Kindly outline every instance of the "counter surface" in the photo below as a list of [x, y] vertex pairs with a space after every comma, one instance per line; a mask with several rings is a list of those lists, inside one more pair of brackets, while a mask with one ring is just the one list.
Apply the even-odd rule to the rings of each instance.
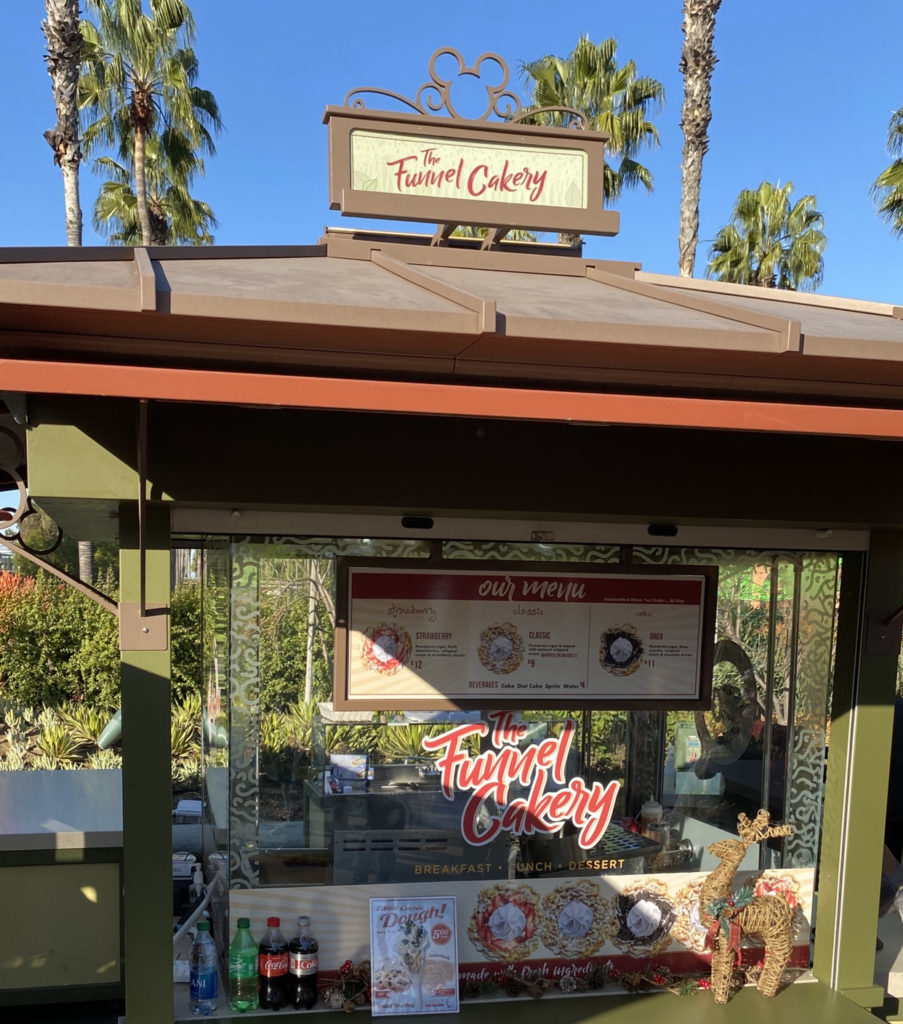
[[[551, 1016], [560, 1024], [645, 1024], [652, 1020], [678, 1024], [760, 1024], [766, 1018], [773, 1024], [798, 1024], [802, 1020], [829, 1022], [833, 1024], [877, 1024], [877, 1016], [817, 982], [798, 981], [768, 1001], [753, 987], [747, 987], [736, 993], [727, 1005], [716, 1005], [708, 992], [679, 998], [667, 993], [629, 995], [586, 995], [544, 998], [540, 1000], [500, 998], [483, 1002], [464, 1002], [458, 1016], [459, 1024], [494, 1024], [508, 1015], [515, 1016], [524, 1024], [544, 1024]], [[311, 1014], [322, 1015], [322, 1020], [345, 1021], [348, 1016], [338, 1011], [328, 1011], [320, 1006], [316, 1010], [299, 1012], [288, 1009], [238, 1015], [230, 1012], [221, 998], [221, 1007], [209, 1019], [241, 1019], [242, 1024], [262, 1024], [284, 1017], [290, 1020], [310, 1019]], [[176, 985], [174, 1016], [176, 1022], [197, 1020], [188, 1009], [187, 985]], [[448, 1019], [440, 1016], [412, 1015], [404, 1018], [412, 1024]]]
[[121, 771], [113, 769], [55, 771], [49, 770], [0, 772], [0, 851], [106, 848], [122, 846], [122, 818]]

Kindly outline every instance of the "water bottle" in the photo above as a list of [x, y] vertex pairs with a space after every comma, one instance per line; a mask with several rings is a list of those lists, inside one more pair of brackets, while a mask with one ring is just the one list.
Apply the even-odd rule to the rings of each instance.
[[198, 921], [196, 937], [190, 951], [189, 982], [189, 997], [191, 1012], [197, 1015], [208, 1015], [217, 1009], [218, 981], [218, 960], [216, 948], [211, 935], [210, 924], [207, 920]]
[[229, 990], [228, 1005], [230, 1010], [242, 1012], [258, 1009], [259, 1004], [258, 987], [258, 947], [250, 932], [250, 922], [248, 918], [243, 917], [238, 919], [236, 932], [229, 949]]

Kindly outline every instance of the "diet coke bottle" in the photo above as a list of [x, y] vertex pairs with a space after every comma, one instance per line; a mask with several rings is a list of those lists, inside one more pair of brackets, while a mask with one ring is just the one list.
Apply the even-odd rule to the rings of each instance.
[[271, 916], [267, 921], [268, 931], [258, 947], [259, 1008], [278, 1010], [286, 1004], [289, 960], [288, 943], [280, 931], [280, 918]]
[[316, 1004], [318, 997], [318, 944], [310, 929], [310, 917], [300, 915], [297, 920], [298, 933], [289, 943], [289, 954], [290, 958], [289, 999], [294, 1009], [310, 1009]]

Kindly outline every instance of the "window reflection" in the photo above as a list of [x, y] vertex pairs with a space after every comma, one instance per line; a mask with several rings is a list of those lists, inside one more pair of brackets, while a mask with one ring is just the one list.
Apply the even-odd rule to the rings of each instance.
[[[820, 819], [835, 601], [841, 564], [835, 555], [633, 548], [632, 559], [643, 564], [718, 564], [720, 572], [713, 701], [707, 712], [525, 711], [518, 716], [527, 744], [560, 735], [568, 718], [575, 723], [567, 770], [588, 786], [619, 784], [610, 824], [601, 842], [584, 850], [570, 821], [553, 834], [501, 832], [486, 848], [466, 843], [460, 825], [469, 793], [443, 797], [435, 759], [422, 744], [467, 719], [468, 713], [335, 712], [330, 705], [335, 614], [335, 559], [341, 555], [428, 558], [431, 546], [423, 541], [280, 540], [233, 542], [228, 585], [220, 556], [210, 582], [229, 602], [208, 652], [208, 676], [219, 700], [207, 701], [217, 717], [211, 726], [229, 727], [228, 766], [222, 749], [207, 761], [212, 806], [224, 808], [213, 841], [228, 858], [233, 886], [393, 883], [461, 877], [469, 880], [592, 875], [613, 871], [635, 874], [710, 870], [714, 865], [704, 847], [736, 829], [737, 815], [767, 808], [774, 822]], [[621, 557], [618, 548], [577, 545], [445, 542], [443, 558], [610, 563]], [[760, 867], [814, 866], [817, 840], [810, 827], [783, 843], [776, 841], [750, 853]], [[489, 800], [479, 813], [490, 818], [504, 811]], [[471, 740], [474, 757], [486, 746], [486, 738]]]

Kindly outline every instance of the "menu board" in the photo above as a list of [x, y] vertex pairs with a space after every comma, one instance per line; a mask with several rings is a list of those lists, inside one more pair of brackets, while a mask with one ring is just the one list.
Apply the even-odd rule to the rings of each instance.
[[373, 1016], [458, 1012], [458, 972], [455, 897], [414, 898], [374, 898], [370, 900], [371, 986], [371, 1005]]
[[710, 689], [716, 567], [665, 567], [650, 571], [585, 572], [583, 567], [473, 563], [454, 568], [348, 562], [345, 567], [344, 630], [339, 631], [335, 706], [379, 709], [456, 706], [568, 707], [605, 704], [618, 707], [639, 702], [650, 708], [689, 708], [702, 706]]

